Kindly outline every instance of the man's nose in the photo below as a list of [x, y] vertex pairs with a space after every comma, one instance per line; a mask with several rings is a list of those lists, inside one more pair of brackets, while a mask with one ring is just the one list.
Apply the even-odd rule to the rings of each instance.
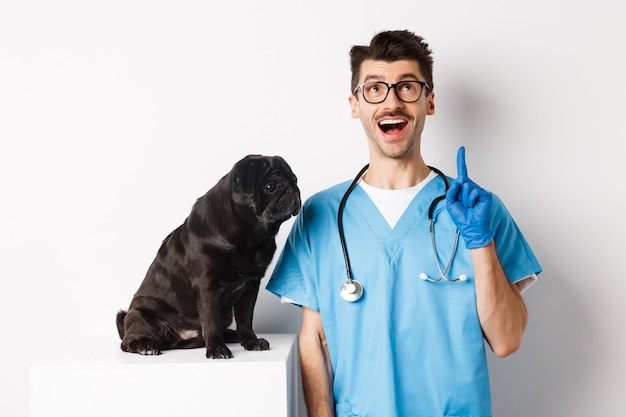
[[403, 101], [399, 99], [395, 86], [392, 88], [390, 88], [390, 90], [383, 104], [386, 108], [399, 108], [404, 106], [404, 102]]

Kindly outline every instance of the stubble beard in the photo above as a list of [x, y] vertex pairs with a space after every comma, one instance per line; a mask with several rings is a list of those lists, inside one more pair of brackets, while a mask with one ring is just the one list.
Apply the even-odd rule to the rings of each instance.
[[396, 144], [385, 143], [375, 138], [370, 139], [375, 149], [377, 149], [379, 154], [392, 159], [403, 159], [408, 156], [413, 154], [413, 152], [416, 146], [416, 141], [412, 138], [408, 141]]
[[417, 149], [419, 149], [419, 144], [421, 133], [419, 128], [404, 139], [394, 143], [390, 143], [384, 140], [379, 134], [377, 125], [375, 127], [373, 132], [372, 129], [367, 129], [367, 135], [370, 143], [370, 147], [380, 155], [392, 159], [403, 159], [413, 156]]

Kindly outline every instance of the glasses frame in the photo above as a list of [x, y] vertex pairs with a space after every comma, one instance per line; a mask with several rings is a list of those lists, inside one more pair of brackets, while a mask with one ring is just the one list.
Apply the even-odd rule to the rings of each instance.
[[[402, 80], [392, 84], [382, 81], [371, 81], [358, 84], [354, 90], [353, 94], [356, 96], [359, 89], [361, 89], [361, 94], [366, 102], [370, 104], [379, 104], [384, 102], [387, 98], [392, 88], [395, 92], [396, 96], [400, 101], [407, 103], [411, 103], [419, 101], [423, 94], [424, 87], [426, 87], [429, 91], [431, 88], [426, 82], [414, 80]], [[396, 88], [399, 84], [403, 84], [406, 83], [415, 83], [420, 85], [420, 92], [416, 100], [405, 100], [400, 97]], [[372, 84], [384, 84], [387, 88], [386, 94], [382, 100], [373, 102], [368, 100], [365, 96], [363, 87]]]

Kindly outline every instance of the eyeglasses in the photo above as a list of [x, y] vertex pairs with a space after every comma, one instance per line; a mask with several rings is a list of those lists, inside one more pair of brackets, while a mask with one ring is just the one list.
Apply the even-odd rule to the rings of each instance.
[[361, 89], [364, 100], [371, 104], [378, 104], [385, 101], [391, 89], [394, 89], [399, 100], [409, 103], [418, 101], [421, 97], [425, 85], [428, 90], [430, 87], [427, 83], [420, 81], [400, 81], [394, 84], [391, 84], [381, 81], [376, 82], [367, 82], [357, 85], [354, 91], [355, 96], [359, 89]]

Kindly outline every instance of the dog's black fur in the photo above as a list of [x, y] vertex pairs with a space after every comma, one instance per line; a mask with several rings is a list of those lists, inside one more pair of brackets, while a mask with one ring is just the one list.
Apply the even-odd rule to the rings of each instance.
[[[198, 199], [185, 222], [166, 237], [137, 292], [132, 299], [128, 312], [121, 310], [117, 316], [117, 325], [123, 351], [154, 355], [168, 349], [206, 347], [206, 358], [231, 358], [232, 354], [225, 342], [239, 342], [246, 350], [268, 350], [270, 344], [264, 339], [258, 338], [252, 328], [253, 313], [261, 280], [276, 251], [275, 237], [281, 224], [300, 210], [301, 202], [296, 177], [283, 158], [254, 155], [249, 155], [235, 164], [232, 170], [204, 195]], [[228, 329], [235, 315], [236, 331]]]

